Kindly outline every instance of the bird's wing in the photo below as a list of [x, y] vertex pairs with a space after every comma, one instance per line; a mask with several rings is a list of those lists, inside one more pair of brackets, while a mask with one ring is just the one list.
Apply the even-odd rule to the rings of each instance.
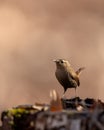
[[79, 87], [80, 83], [79, 78], [76, 74], [77, 73], [72, 72], [74, 73], [68, 73], [69, 80], [71, 77], [72, 80], [76, 82]]
[[78, 87], [80, 85], [80, 81], [78, 77], [75, 77], [75, 82], [76, 80]]

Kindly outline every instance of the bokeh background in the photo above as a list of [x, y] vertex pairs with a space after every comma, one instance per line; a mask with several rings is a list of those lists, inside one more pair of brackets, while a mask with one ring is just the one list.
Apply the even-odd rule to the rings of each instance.
[[[67, 59], [71, 64], [75, 70], [82, 66], [86, 67], [80, 77], [81, 82], [81, 86], [77, 89], [77, 93], [82, 99], [87, 97], [94, 98], [104, 100], [104, 0], [80, 0], [76, 1], [72, 0], [66, 0], [62, 1], [58, 0], [0, 0], [0, 110], [15, 106], [22, 104], [34, 104], [35, 102], [44, 103], [49, 103], [50, 100], [49, 95], [50, 90], [54, 89], [57, 90], [61, 98], [63, 92], [63, 88], [61, 86], [57, 81], [54, 74], [55, 70], [55, 65], [52, 60], [54, 59], [61, 58]], [[66, 97], [70, 98], [75, 96], [74, 89], [69, 89], [66, 93]]]

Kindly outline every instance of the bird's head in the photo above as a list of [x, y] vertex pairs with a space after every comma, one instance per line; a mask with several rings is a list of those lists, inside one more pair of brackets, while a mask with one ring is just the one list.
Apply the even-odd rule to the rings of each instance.
[[56, 64], [57, 67], [65, 67], [70, 66], [70, 64], [67, 60], [61, 59], [56, 59], [58, 60], [53, 60]]

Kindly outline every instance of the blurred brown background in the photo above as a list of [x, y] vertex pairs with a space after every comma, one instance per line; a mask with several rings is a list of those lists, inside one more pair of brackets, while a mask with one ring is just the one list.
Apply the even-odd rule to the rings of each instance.
[[[63, 89], [57, 81], [54, 75], [55, 65], [52, 60], [59, 58], [64, 58], [70, 61], [75, 70], [81, 66], [85, 66], [86, 70], [82, 74], [80, 78], [81, 82], [81, 86], [77, 89], [78, 95], [82, 98], [90, 97], [104, 100], [104, 36], [104, 0], [80, 0], [76, 1], [72, 0], [66, 0], [62, 1], [58, 0], [0, 0], [0, 107], [2, 109], [18, 105], [19, 104], [32, 104], [36, 102], [45, 103], [49, 103], [49, 93], [51, 89], [56, 89], [62, 97]], [[69, 89], [66, 93], [66, 97], [74, 97], [74, 89]]]

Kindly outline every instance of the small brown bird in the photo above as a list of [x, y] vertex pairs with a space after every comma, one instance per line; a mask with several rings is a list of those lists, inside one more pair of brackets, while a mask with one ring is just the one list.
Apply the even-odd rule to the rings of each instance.
[[71, 67], [70, 63], [66, 60], [60, 59], [55, 60], [54, 61], [56, 64], [56, 70], [55, 74], [57, 79], [62, 86], [63, 86], [64, 90], [64, 95], [66, 91], [68, 88], [75, 88], [75, 95], [76, 93], [76, 89], [78, 85], [79, 87], [80, 83], [79, 76], [82, 70], [85, 69], [84, 67], [80, 68], [75, 72], [73, 68]]

